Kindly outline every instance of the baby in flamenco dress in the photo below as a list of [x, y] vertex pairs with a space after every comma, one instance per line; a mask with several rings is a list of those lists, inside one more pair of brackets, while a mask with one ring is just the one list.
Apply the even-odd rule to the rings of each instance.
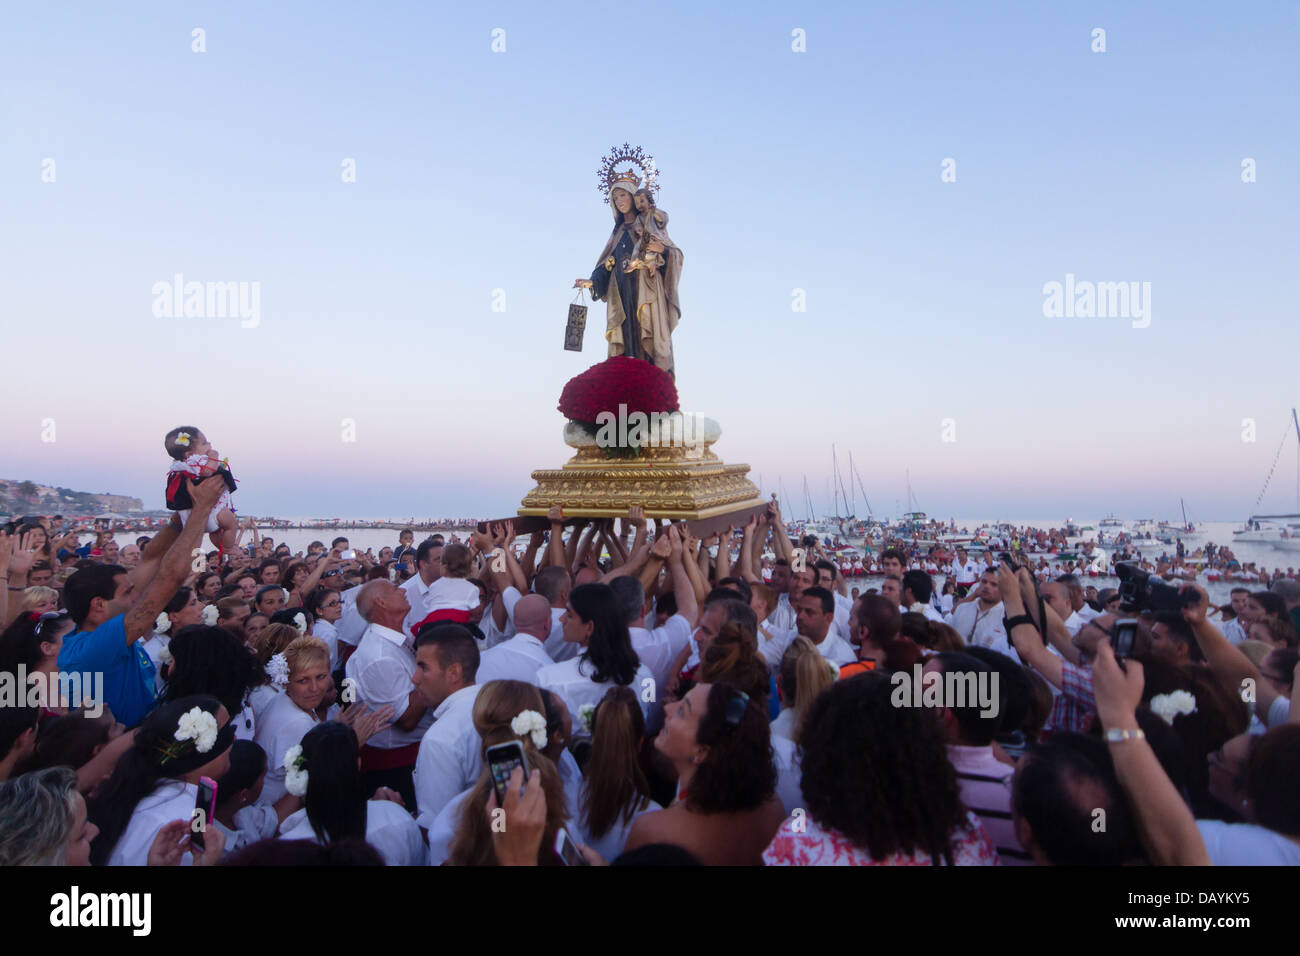
[[173, 460], [168, 473], [166, 489], [166, 505], [169, 510], [176, 511], [182, 523], [188, 518], [193, 505], [186, 483], [187, 478], [197, 483], [214, 477], [226, 484], [226, 490], [218, 500], [209, 516], [206, 528], [212, 542], [223, 553], [234, 550], [237, 542], [237, 521], [230, 496], [237, 486], [225, 459], [221, 459], [201, 431], [193, 426], [180, 426], [169, 431], [165, 437], [165, 449]]

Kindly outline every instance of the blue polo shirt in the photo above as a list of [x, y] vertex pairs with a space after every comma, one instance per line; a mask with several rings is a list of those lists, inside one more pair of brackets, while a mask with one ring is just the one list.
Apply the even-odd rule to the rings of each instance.
[[116, 719], [128, 727], [136, 725], [154, 708], [156, 669], [139, 641], [128, 645], [125, 639], [124, 613], [111, 619], [92, 631], [78, 631], [65, 636], [58, 658], [58, 665], [61, 672], [103, 673], [104, 703], [111, 708]]

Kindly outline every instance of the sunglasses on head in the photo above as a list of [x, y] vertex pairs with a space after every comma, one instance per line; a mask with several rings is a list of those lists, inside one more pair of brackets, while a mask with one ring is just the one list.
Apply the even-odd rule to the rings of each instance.
[[46, 612], [41, 614], [36, 625], [35, 633], [38, 638], [49, 628], [53, 626], [53, 623], [69, 618], [70, 614], [67, 610], [58, 610], [60, 611]]
[[724, 711], [724, 722], [729, 731], [738, 726], [748, 708], [750, 698], [745, 692], [737, 690], [728, 702]]

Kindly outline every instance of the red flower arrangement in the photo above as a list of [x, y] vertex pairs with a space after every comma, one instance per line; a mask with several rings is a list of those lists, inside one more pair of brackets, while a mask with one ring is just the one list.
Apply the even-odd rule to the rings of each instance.
[[679, 399], [673, 378], [650, 362], [623, 356], [614, 356], [571, 379], [565, 386], [560, 397], [558, 409], [569, 420], [595, 428], [601, 412], [618, 415], [620, 404], [626, 405], [627, 414], [679, 411]]

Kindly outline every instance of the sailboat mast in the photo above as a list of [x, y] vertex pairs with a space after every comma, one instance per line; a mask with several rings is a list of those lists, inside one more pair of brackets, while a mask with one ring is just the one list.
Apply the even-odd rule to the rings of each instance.
[[[850, 491], [852, 495], [852, 502], [850, 510], [850, 514], [856, 518], [856, 489], [851, 480], [850, 485]], [[849, 453], [850, 463], [850, 470], [852, 476], [855, 472], [851, 449]]]
[[1297, 446], [1297, 464], [1296, 489], [1297, 511], [1300, 511], [1300, 420], [1297, 416], [1296, 407], [1292, 408], [1293, 421], [1296, 431], [1298, 441]]

